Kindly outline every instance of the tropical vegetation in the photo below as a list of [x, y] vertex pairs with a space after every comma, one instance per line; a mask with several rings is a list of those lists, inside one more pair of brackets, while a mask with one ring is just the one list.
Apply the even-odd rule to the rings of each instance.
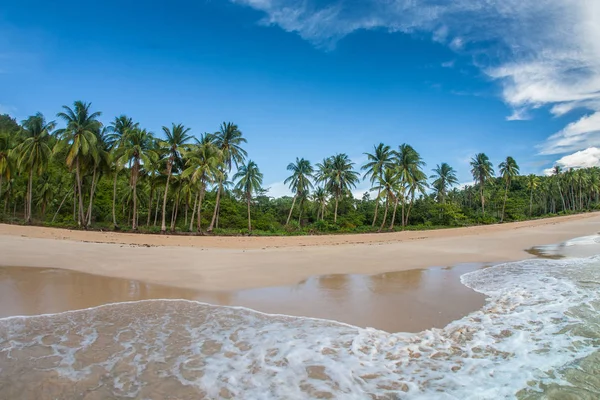
[[[517, 161], [509, 155], [495, 167], [485, 152], [476, 154], [470, 161], [473, 184], [459, 185], [456, 170], [445, 161], [428, 168], [419, 152], [406, 142], [398, 145], [375, 144], [362, 165], [356, 165], [346, 153], [336, 153], [314, 164], [300, 155], [287, 166], [288, 177], [284, 180], [292, 195], [278, 198], [270, 197], [258, 165], [248, 158], [246, 137], [234, 122], [223, 122], [213, 133], [198, 133], [179, 122], [164, 126], [159, 135], [149, 131], [129, 117], [121, 114], [105, 126], [100, 119], [102, 114], [89, 103], [78, 101], [64, 107], [53, 119], [38, 113], [19, 122], [8, 115], [0, 115], [0, 221], [86, 229], [108, 229], [157, 233], [204, 234], [249, 234], [260, 235], [371, 232], [408, 229], [421, 229], [496, 223], [595, 210], [600, 208], [600, 168], [563, 169], [557, 165], [548, 176], [521, 175]], [[356, 198], [356, 188], [363, 181], [371, 187], [361, 198]]]

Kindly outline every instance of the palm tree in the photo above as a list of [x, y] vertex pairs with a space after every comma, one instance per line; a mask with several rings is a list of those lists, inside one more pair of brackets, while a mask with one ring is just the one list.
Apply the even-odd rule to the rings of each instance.
[[340, 153], [330, 157], [330, 162], [326, 162], [324, 174], [326, 185], [333, 194], [335, 200], [334, 223], [337, 223], [337, 214], [339, 201], [345, 193], [349, 192], [351, 188], [355, 188], [359, 178], [359, 173], [353, 170], [354, 164], [345, 153]]
[[[391, 167], [393, 163], [392, 160], [392, 155], [391, 147], [381, 143], [375, 147], [373, 153], [364, 153], [367, 157], [367, 162], [360, 169], [366, 171], [362, 179], [369, 177], [372, 186], [381, 177], [385, 169]], [[381, 189], [378, 189], [375, 206], [374, 217], [373, 216], [372, 226], [374, 226], [377, 218], [379, 202], [380, 192]]]
[[479, 184], [480, 188], [481, 203], [482, 209], [482, 215], [485, 216], [485, 206], [484, 187], [486, 182], [493, 177], [494, 173], [493, 166], [488, 157], [485, 153], [479, 153], [474, 157], [473, 157], [470, 163], [471, 167], [472, 167], [471, 172], [475, 181]]
[[263, 179], [263, 175], [259, 170], [257, 164], [250, 160], [245, 164], [240, 165], [239, 169], [233, 177], [233, 180], [239, 180], [235, 188], [240, 191], [243, 192], [246, 198], [247, 202], [248, 229], [251, 233], [251, 221], [250, 206], [252, 197], [252, 193], [258, 192], [261, 187]]
[[14, 142], [10, 133], [8, 132], [0, 132], [0, 199], [2, 199], [3, 180], [11, 181], [11, 176], [13, 160], [13, 152]]
[[[132, 118], [122, 115], [115, 118], [107, 129], [108, 133], [106, 136], [106, 143], [110, 146], [111, 154], [114, 158], [114, 155], [125, 139], [125, 137], [129, 131], [139, 127], [139, 123], [134, 123]], [[113, 224], [116, 229], [118, 227], [116, 219], [116, 212], [115, 208], [116, 204], [117, 182], [118, 175], [123, 166], [119, 164], [115, 157], [114, 162], [115, 169], [114, 172], [112, 208], [112, 214]]]
[[212, 135], [215, 145], [219, 148], [222, 153], [223, 163], [223, 167], [218, 177], [217, 195], [213, 215], [210, 226], [207, 230], [208, 232], [212, 231], [216, 221], [217, 221], [220, 203], [221, 193], [223, 189], [223, 182], [226, 178], [227, 172], [231, 171], [233, 164], [237, 167], [239, 163], [243, 162], [247, 156], [247, 152], [242, 148], [242, 144], [248, 142], [243, 136], [237, 125], [230, 122], [227, 123], [223, 122], [220, 127], [219, 131]]
[[51, 155], [51, 150], [49, 145], [51, 137], [51, 132], [56, 125], [54, 121], [46, 122], [44, 117], [40, 112], [22, 122], [24, 139], [17, 149], [18, 155], [18, 168], [28, 173], [27, 198], [25, 218], [27, 223], [31, 223], [32, 213], [33, 183], [33, 177], [34, 173], [40, 175], [47, 166]]
[[[378, 185], [374, 188], [378, 190], [378, 195], [377, 202], [382, 198], [386, 199], [383, 219], [379, 229], [380, 232], [385, 224], [387, 217], [389, 207], [392, 200], [397, 206], [398, 199], [397, 194], [400, 190], [400, 176], [396, 168], [385, 168], [382, 175], [379, 178]], [[392, 220], [392, 226], [393, 226], [395, 215], [395, 211]]]
[[85, 222], [86, 228], [91, 225], [94, 196], [97, 184], [102, 173], [103, 173], [110, 169], [109, 150], [109, 145], [107, 139], [108, 131], [104, 128], [97, 130], [96, 133], [97, 139], [93, 149], [91, 149], [89, 156], [89, 162], [93, 170], [90, 188], [89, 203], [88, 210], [86, 214]]
[[562, 169], [559, 165], [555, 165], [553, 168], [552, 172], [555, 177], [557, 185], [562, 202], [563, 207], [563, 211], [566, 211], [566, 205], [564, 196], [561, 188], [560, 181], [561, 181]]
[[137, 230], [137, 202], [138, 198], [137, 193], [137, 183], [142, 163], [145, 165], [150, 164], [155, 161], [158, 156], [154, 149], [154, 144], [155, 140], [152, 134], [145, 129], [133, 128], [126, 135], [117, 152], [119, 162], [125, 164], [131, 161], [131, 175], [132, 197], [133, 208], [132, 225], [133, 230]]
[[319, 204], [319, 208], [317, 214], [317, 219], [321, 219], [322, 220], [324, 219], [324, 215], [325, 207], [327, 199], [327, 192], [323, 187], [319, 186], [315, 190], [313, 194], [313, 201], [314, 201]]
[[446, 199], [449, 188], [453, 186], [458, 184], [458, 180], [456, 176], [456, 171], [447, 163], [444, 162], [435, 166], [437, 167], [431, 171], [435, 173], [429, 177], [433, 180], [432, 185], [436, 192], [436, 196], [439, 202], [444, 203]]
[[309, 160], [302, 158], [296, 158], [295, 163], [288, 163], [287, 170], [293, 172], [289, 177], [285, 179], [284, 184], [288, 184], [290, 189], [294, 194], [292, 205], [285, 224], [288, 225], [297, 199], [299, 197], [305, 197], [313, 186], [311, 180], [313, 177], [314, 170]]
[[[394, 160], [395, 166], [398, 170], [402, 184], [403, 189], [401, 193], [402, 201], [402, 226], [407, 225], [410, 211], [414, 202], [414, 197], [418, 188], [420, 188], [426, 179], [426, 175], [422, 169], [426, 165], [419, 153], [410, 145], [405, 143], [400, 145], [398, 151], [394, 151]], [[409, 210], [405, 213], [405, 206], [406, 190], [409, 190], [410, 198]]]
[[536, 189], [539, 185], [540, 180], [535, 174], [531, 174], [527, 176], [527, 189], [529, 190], [530, 194], [530, 202], [529, 213], [530, 217], [532, 216], [533, 200], [533, 194]]
[[193, 137], [187, 134], [191, 129], [185, 127], [181, 124], [173, 124], [171, 129], [164, 126], [162, 128], [166, 138], [164, 142], [165, 151], [168, 156], [167, 165], [167, 176], [163, 201], [162, 214], [161, 231], [162, 233], [166, 232], [166, 209], [168, 193], [169, 183], [172, 173], [173, 166], [176, 160], [181, 160], [181, 155], [180, 151], [182, 146], [186, 144]]
[[81, 164], [82, 158], [88, 156], [91, 150], [95, 145], [97, 140], [96, 133], [102, 125], [97, 119], [101, 114], [100, 112], [90, 112], [91, 103], [85, 103], [81, 101], [75, 101], [73, 108], [67, 106], [63, 106], [64, 112], [57, 113], [57, 117], [62, 118], [66, 123], [66, 128], [58, 130], [57, 133], [62, 139], [58, 144], [54, 151], [58, 154], [61, 150], [66, 149], [66, 165], [71, 171], [75, 169], [79, 211], [77, 220], [80, 227], [84, 219], [81, 170]]
[[[201, 223], [201, 214], [202, 204], [208, 183], [214, 183], [220, 175], [222, 159], [222, 153], [215, 145], [210, 134], [204, 134], [194, 147], [185, 155], [187, 168], [183, 171], [182, 175], [191, 177], [192, 184], [199, 184], [199, 190], [197, 194], [197, 228], [198, 232], [202, 232]], [[192, 221], [190, 224], [190, 231], [194, 229]]]
[[505, 193], [503, 203], [502, 213], [500, 222], [504, 222], [503, 221], [505, 214], [505, 207], [509, 188], [513, 178], [519, 175], [519, 167], [517, 163], [513, 157], [508, 156], [505, 161], [501, 162], [499, 166], [500, 173], [506, 184], [505, 189]]

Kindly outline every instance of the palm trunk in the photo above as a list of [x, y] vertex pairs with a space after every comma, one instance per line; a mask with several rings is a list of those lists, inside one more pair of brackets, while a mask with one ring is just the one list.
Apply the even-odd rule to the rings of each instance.
[[324, 220], [325, 202], [326, 201], [322, 201], [321, 206], [321, 220]]
[[378, 232], [381, 232], [385, 224], [387, 218], [387, 214], [389, 206], [389, 196], [390, 195], [386, 196], [386, 201], [384, 214], [382, 222], [379, 228]]
[[118, 167], [115, 167], [115, 174], [113, 184], [113, 190], [112, 209], [112, 213], [113, 225], [116, 229], [118, 226], [116, 220], [116, 199], [117, 187], [118, 171]]
[[197, 229], [199, 233], [202, 233], [201, 222], [201, 216], [202, 204], [203, 198], [205, 194], [205, 184], [201, 184], [200, 195], [198, 204], [197, 217]]
[[146, 226], [149, 227], [151, 218], [153, 202], [154, 198], [154, 192], [155, 188], [153, 183], [150, 188], [150, 194], [149, 199], [148, 212]]
[[158, 213], [159, 209], [160, 201], [157, 201], [156, 206], [156, 208], [155, 213], [153, 226], [156, 227], [158, 218]]
[[175, 209], [174, 213], [174, 217], [172, 220], [170, 228], [171, 231], [174, 231], [178, 215], [178, 211], [179, 207], [180, 199], [181, 188], [180, 188], [177, 193], [176, 198]]
[[530, 207], [529, 212], [530, 218], [532, 217], [532, 213], [533, 199], [533, 190], [531, 190], [530, 195]]
[[557, 184], [559, 191], [560, 196], [562, 201], [563, 209], [563, 211], [566, 211], [566, 205], [564, 197], [561, 189], [560, 182], [557, 176]]
[[485, 200], [484, 196], [483, 183], [480, 183], [480, 192], [481, 198], [482, 214], [484, 218], [485, 216]]
[[395, 200], [393, 212], [390, 227], [389, 225], [389, 230], [391, 230], [393, 229], [396, 215], [398, 203], [399, 201], [399, 196], [396, 196], [396, 200]]
[[300, 201], [299, 208], [299, 214], [298, 223], [301, 228], [301, 220], [303, 208], [304, 200], [304, 198], [303, 197]]
[[31, 210], [32, 206], [32, 193], [33, 171], [33, 166], [31, 166], [28, 181], [27, 207], [26, 210], [26, 223], [29, 224], [31, 223], [32, 214]]
[[78, 156], [76, 159], [76, 179], [77, 183], [78, 201], [79, 210], [78, 211], [78, 226], [81, 227], [83, 220], [83, 208], [82, 185], [80, 173], [80, 161]]
[[339, 201], [337, 196], [336, 195], [335, 202], [334, 219], [334, 223], [337, 223], [337, 219], [338, 203]]
[[402, 228], [406, 227], [405, 226], [405, 200], [403, 195], [402, 200], [402, 205], [401, 209], [402, 215]]
[[378, 210], [379, 200], [381, 190], [379, 187], [378, 191], [375, 204], [375, 208], [374, 215], [372, 223], [372, 228], [375, 225], [378, 214]]
[[97, 168], [98, 167], [94, 166], [92, 179], [90, 191], [90, 196], [88, 210], [86, 216], [86, 227], [90, 227], [91, 223], [93, 204], [93, 199], [95, 191], [96, 185], [96, 176]]
[[134, 231], [137, 230], [137, 179], [138, 169], [137, 160], [134, 164], [133, 169], [133, 183], [132, 181], [133, 187], [133, 209], [132, 224], [132, 228]]
[[289, 224], [293, 210], [294, 208], [297, 195], [295, 195], [293, 199], [292, 205], [286, 221], [286, 226], [289, 225]]
[[168, 191], [169, 182], [171, 174], [172, 166], [171, 161], [169, 161], [167, 168], [167, 178], [165, 186], [165, 191], [163, 199], [162, 213], [161, 232], [161, 233], [165, 233], [166, 231], [166, 210]]
[[409, 218], [412, 207], [414, 203], [414, 192], [411, 196], [411, 200], [409, 204], [409, 206], [407, 210], [406, 219], [406, 227], [408, 224]]
[[69, 190], [66, 195], [65, 195], [58, 208], [52, 220], [52, 222], [54, 222], [58, 214], [59, 213], [62, 206], [66, 199], [69, 195], [70, 194], [70, 190]]
[[190, 219], [189, 230], [191, 233], [193, 230], [195, 214], [196, 214], [196, 208], [198, 201], [199, 196], [199, 192], [196, 193], [196, 194], [191, 217]]
[[220, 181], [218, 187], [217, 192], [215, 206], [212, 219], [208, 229], [207, 228], [207, 232], [211, 232], [213, 229], [216, 221], [218, 210], [220, 198], [221, 190], [221, 184]]
[[509, 183], [508, 179], [506, 185], [505, 190], [505, 194], [503, 202], [502, 213], [500, 221], [502, 224], [505, 214], [505, 207], [507, 199], [508, 191], [509, 187]]
[[248, 229], [249, 233], [250, 233], [252, 229], [251, 224], [251, 214], [250, 207], [251, 197], [249, 193], [247, 195], [247, 207], [248, 225]]

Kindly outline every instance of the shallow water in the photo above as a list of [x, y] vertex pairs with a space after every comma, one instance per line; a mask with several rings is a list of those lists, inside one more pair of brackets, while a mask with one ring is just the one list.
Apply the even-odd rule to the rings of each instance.
[[482, 308], [439, 329], [431, 329], [418, 333], [390, 333], [323, 320], [264, 314], [244, 308], [216, 306], [185, 300], [142, 301], [102, 306], [86, 310], [41, 316], [7, 318], [0, 320], [0, 398], [60, 399], [235, 398], [260, 399], [330, 398], [357, 399], [599, 399], [600, 393], [600, 255], [588, 258], [540, 259], [504, 264], [467, 273], [461, 277], [464, 284], [489, 298]]
[[362, 327], [373, 327], [391, 332], [406, 331], [416, 332], [432, 327], [442, 327], [452, 321], [480, 308], [484, 303], [484, 296], [460, 284], [460, 275], [481, 268], [480, 264], [466, 264], [453, 267], [413, 270], [372, 275], [331, 275], [312, 277], [295, 285], [244, 290], [233, 292], [208, 292], [151, 284], [130, 280], [106, 277], [65, 270], [15, 267], [0, 268], [0, 317], [54, 313], [71, 310], [82, 309], [110, 303], [151, 299], [180, 299], [195, 300], [212, 304], [242, 306], [269, 313], [321, 318], [339, 321]]

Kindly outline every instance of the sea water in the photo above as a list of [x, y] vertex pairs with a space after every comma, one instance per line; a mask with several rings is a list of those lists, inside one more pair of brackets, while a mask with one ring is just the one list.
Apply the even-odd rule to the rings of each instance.
[[555, 260], [539, 259], [503, 264], [465, 274], [460, 278], [465, 285], [486, 295], [488, 299], [483, 308], [451, 323], [442, 329], [433, 329], [414, 334], [386, 332], [356, 327], [326, 320], [263, 314], [249, 309], [220, 306], [181, 300], [153, 300], [106, 305], [85, 310], [30, 317], [13, 317], [0, 320], [0, 398], [65, 399], [136, 399], [180, 398], [292, 399], [301, 398], [373, 399], [600, 399], [600, 257]]

